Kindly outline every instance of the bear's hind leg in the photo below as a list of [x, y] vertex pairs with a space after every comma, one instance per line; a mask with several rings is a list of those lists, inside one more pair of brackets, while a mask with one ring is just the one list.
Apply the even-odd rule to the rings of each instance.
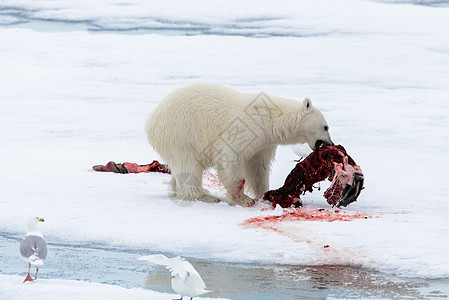
[[202, 174], [203, 170], [200, 168], [191, 168], [187, 171], [183, 171], [175, 167], [171, 167], [172, 175], [172, 193], [180, 199], [187, 200], [196, 200], [205, 202], [210, 203], [217, 203], [222, 200], [217, 197], [215, 197], [209, 194], [206, 190], [202, 188]]

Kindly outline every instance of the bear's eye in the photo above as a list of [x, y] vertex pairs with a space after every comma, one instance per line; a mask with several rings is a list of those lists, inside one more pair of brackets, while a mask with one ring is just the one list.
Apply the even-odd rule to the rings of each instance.
[[324, 126], [324, 130], [327, 131], [328, 131], [329, 127], [328, 129], [328, 126]]

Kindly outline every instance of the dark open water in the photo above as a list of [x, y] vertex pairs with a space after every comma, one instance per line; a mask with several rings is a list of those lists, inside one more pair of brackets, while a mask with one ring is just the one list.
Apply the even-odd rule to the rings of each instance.
[[[415, 278], [403, 278], [359, 267], [327, 265], [321, 266], [239, 264], [187, 258], [202, 276], [208, 289], [215, 291], [205, 296], [212, 297], [221, 297], [233, 299], [436, 299], [445, 299], [449, 297], [449, 279], [430, 280]], [[126, 288], [141, 287], [163, 292], [173, 293], [170, 282], [171, 278], [169, 273], [165, 268], [136, 260], [139, 256], [146, 255], [151, 252], [133, 249], [114, 249], [99, 245], [72, 245], [48, 242], [49, 254], [44, 266], [40, 268], [39, 278], [78, 280], [118, 285]], [[21, 258], [18, 250], [21, 238], [0, 234], [0, 274], [21, 275], [25, 278], [28, 268], [27, 263]], [[165, 253], [169, 257], [173, 255]]]

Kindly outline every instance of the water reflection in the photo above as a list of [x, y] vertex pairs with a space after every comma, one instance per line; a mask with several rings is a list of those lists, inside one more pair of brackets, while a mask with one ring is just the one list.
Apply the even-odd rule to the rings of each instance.
[[[214, 263], [201, 261], [188, 260], [194, 265], [205, 281], [208, 289], [215, 292], [204, 295], [210, 297], [221, 297], [233, 299], [327, 299], [328, 297], [341, 299], [381, 298], [392, 299], [431, 299], [448, 297], [448, 280], [433, 281], [418, 279], [408, 279], [396, 277], [360, 267], [328, 265], [320, 266], [254, 266], [239, 264]], [[171, 278], [167, 270], [160, 266], [153, 266], [144, 283], [144, 288], [173, 293], [170, 282]], [[442, 288], [447, 290], [438, 290], [439, 282]]]
[[[205, 261], [188, 258], [204, 279], [208, 289], [215, 291], [204, 296], [237, 299], [343, 299], [364, 299], [368, 298], [399, 299], [447, 299], [449, 295], [449, 279], [432, 280], [403, 278], [360, 267], [337, 265], [304, 266], [282, 265], [255, 265]], [[136, 259], [149, 251], [114, 249], [91, 245], [73, 245], [48, 243], [50, 255], [40, 273], [41, 278], [55, 278], [88, 281], [119, 285], [127, 288], [142, 287], [173, 294], [169, 272], [164, 267], [140, 262]], [[22, 237], [3, 236], [0, 232], [0, 273], [26, 276], [27, 266], [21, 258], [17, 248]], [[174, 255], [167, 253], [163, 253], [170, 257]]]

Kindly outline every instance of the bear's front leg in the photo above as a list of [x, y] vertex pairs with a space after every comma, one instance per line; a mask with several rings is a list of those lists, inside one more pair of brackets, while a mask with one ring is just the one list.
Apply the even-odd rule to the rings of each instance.
[[229, 161], [225, 164], [221, 164], [218, 170], [218, 175], [221, 182], [227, 191], [228, 196], [230, 200], [230, 204], [234, 205], [249, 206], [254, 204], [255, 200], [251, 198], [244, 194], [244, 190], [245, 182], [244, 173], [242, 163], [238, 162], [238, 159], [233, 161]]

